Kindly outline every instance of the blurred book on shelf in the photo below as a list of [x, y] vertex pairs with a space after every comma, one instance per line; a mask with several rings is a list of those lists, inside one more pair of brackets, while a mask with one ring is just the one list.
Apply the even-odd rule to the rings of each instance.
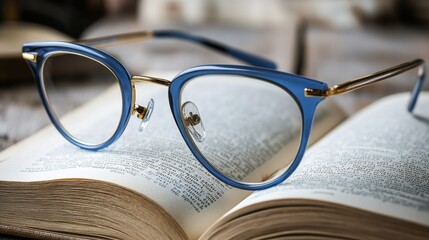
[[29, 81], [32, 77], [31, 73], [22, 58], [22, 46], [24, 42], [35, 41], [72, 41], [71, 37], [54, 29], [42, 25], [29, 23], [16, 22], [14, 23], [6, 23], [0, 24], [0, 85], [11, 84], [15, 84], [24, 81]]

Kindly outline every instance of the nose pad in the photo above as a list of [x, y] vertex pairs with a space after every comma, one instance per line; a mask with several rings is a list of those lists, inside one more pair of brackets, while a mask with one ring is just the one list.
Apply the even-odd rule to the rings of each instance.
[[182, 106], [182, 112], [184, 119], [185, 126], [189, 131], [195, 140], [199, 142], [203, 142], [206, 136], [206, 134], [204, 126], [202, 121], [201, 116], [197, 107], [193, 102], [189, 101], [186, 101]]
[[152, 99], [150, 99], [146, 108], [139, 105], [136, 105], [135, 110], [137, 113], [137, 117], [140, 119], [142, 119], [141, 123], [138, 129], [139, 132], [142, 132], [147, 125], [149, 121], [153, 111], [154, 107], [154, 100]]

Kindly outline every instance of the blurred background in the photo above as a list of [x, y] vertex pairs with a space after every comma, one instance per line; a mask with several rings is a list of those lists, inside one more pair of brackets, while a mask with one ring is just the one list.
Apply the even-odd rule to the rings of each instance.
[[[126, 32], [159, 29], [177, 29], [211, 38], [218, 41], [276, 61], [280, 70], [300, 74], [333, 84], [365, 75], [416, 58], [429, 59], [429, 1], [422, 0], [254, 0], [62, 0], [0, 0], [0, 150], [28, 136], [50, 122], [39, 99], [33, 78], [21, 57], [22, 42], [56, 40], [69, 41]], [[227, 57], [188, 43], [171, 40], [149, 40], [144, 43], [140, 42], [103, 49], [116, 57], [127, 66], [131, 73], [164, 72], [177, 73], [188, 67], [203, 64], [222, 63], [242, 64]], [[350, 115], [380, 97], [397, 92], [410, 90], [415, 80], [416, 72], [410, 72], [393, 80], [336, 98], [339, 103]], [[88, 90], [84, 85], [74, 86], [76, 93], [72, 98], [76, 105], [85, 102], [81, 93]]]

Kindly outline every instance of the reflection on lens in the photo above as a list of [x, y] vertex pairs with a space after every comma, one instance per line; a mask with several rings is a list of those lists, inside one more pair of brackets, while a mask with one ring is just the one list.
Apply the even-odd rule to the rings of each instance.
[[[122, 111], [122, 100], [119, 82], [114, 74], [103, 64], [95, 60], [80, 55], [68, 53], [55, 53], [47, 58], [43, 66], [42, 73], [44, 88], [51, 111], [56, 115], [57, 119], [65, 130], [74, 138], [89, 145], [101, 144], [111, 138], [118, 126]], [[109, 104], [98, 103], [95, 108], [86, 110], [85, 118], [81, 119], [67, 120], [61, 117], [75, 109], [81, 105], [89, 102], [95, 99], [109, 88]]]
[[[298, 151], [301, 137], [302, 125], [302, 118], [300, 109], [292, 96], [285, 90], [275, 85], [258, 79], [240, 76], [228, 75], [207, 75], [192, 79], [183, 88], [181, 94], [182, 117], [189, 136], [205, 160], [227, 177], [243, 183], [263, 183], [274, 179], [286, 171], [294, 159]], [[194, 117], [197, 121], [204, 121], [204, 142], [195, 133], [195, 128], [201, 122], [196, 122], [190, 127], [189, 112], [198, 110], [198, 117]], [[190, 102], [194, 105], [190, 108], [186, 105]]]

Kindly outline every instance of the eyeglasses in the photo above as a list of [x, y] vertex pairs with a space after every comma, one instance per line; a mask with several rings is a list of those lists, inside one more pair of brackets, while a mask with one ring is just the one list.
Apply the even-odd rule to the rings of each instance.
[[[300, 76], [274, 70], [276, 66], [273, 62], [202, 37], [176, 31], [154, 31], [111, 36], [72, 42], [34, 42], [24, 44], [22, 56], [26, 60], [36, 79], [38, 89], [43, 103], [51, 120], [59, 132], [69, 141], [79, 147], [90, 150], [106, 148], [121, 136], [131, 116], [135, 115], [142, 120], [142, 129], [149, 121], [153, 108], [153, 100], [145, 107], [136, 104], [136, 83], [148, 82], [168, 87], [170, 107], [176, 123], [183, 138], [192, 153], [203, 166], [217, 178], [234, 187], [250, 190], [261, 190], [278, 184], [290, 176], [299, 164], [304, 154], [310, 134], [316, 108], [322, 100], [335, 95], [349, 92], [394, 76], [418, 67], [418, 79], [412, 92], [408, 110], [413, 110], [425, 78], [424, 60], [419, 59], [408, 62], [353, 80], [331, 87], [325, 83]], [[174, 38], [197, 43], [240, 60], [254, 66], [220, 65], [208, 65], [193, 67], [182, 72], [171, 81], [155, 77], [139, 75], [131, 76], [120, 62], [106, 53], [94, 48], [148, 38]], [[56, 90], [69, 81], [85, 81], [111, 83], [115, 86], [111, 98], [118, 98], [112, 106], [108, 106], [110, 115], [103, 118], [102, 128], [92, 127], [82, 132], [58, 117], [64, 110], [61, 104], [62, 98]], [[92, 119], [89, 115], [87, 119], [83, 119], [76, 125], [85, 126]]]

